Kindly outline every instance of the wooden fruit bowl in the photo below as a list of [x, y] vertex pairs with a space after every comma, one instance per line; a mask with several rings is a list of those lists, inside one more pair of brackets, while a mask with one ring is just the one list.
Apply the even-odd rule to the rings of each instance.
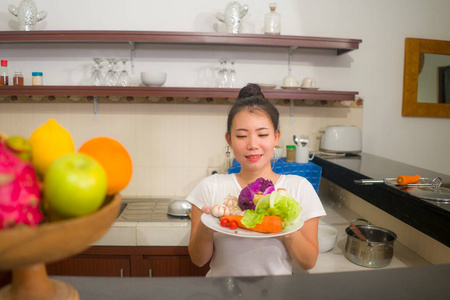
[[12, 270], [12, 283], [0, 290], [0, 299], [25, 299], [30, 300], [55, 299], [79, 299], [77, 291], [70, 285], [61, 281], [49, 279], [46, 271], [45, 264], [61, 260], [79, 253], [86, 249], [105, 234], [113, 224], [119, 213], [121, 198], [119, 193], [113, 197], [108, 195], [99, 211], [87, 216], [42, 224], [35, 228], [24, 226], [0, 231], [0, 270]]

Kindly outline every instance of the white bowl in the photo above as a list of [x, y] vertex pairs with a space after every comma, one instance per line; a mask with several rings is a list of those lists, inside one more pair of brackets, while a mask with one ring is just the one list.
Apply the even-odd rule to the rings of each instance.
[[141, 80], [144, 85], [149, 86], [155, 87], [162, 86], [165, 82], [167, 77], [167, 73], [163, 72], [155, 71], [151, 71], [147, 72], [141, 72]]
[[338, 233], [337, 229], [329, 225], [327, 225], [319, 224], [318, 234], [319, 248], [319, 252], [322, 253], [329, 251], [334, 247], [337, 241]]

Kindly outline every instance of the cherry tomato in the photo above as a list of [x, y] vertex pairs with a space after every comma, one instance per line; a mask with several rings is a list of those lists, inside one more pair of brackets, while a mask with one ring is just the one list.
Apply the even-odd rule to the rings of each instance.
[[222, 218], [220, 221], [220, 225], [223, 227], [228, 227], [229, 221], [227, 218]]
[[236, 230], [238, 227], [238, 222], [235, 220], [231, 220], [228, 225], [228, 227], [232, 230]]

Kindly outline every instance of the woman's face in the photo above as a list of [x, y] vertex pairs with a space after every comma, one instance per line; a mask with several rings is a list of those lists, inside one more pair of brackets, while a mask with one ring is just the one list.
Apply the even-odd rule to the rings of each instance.
[[275, 133], [273, 125], [269, 117], [262, 112], [257, 111], [252, 113], [245, 109], [236, 114], [232, 122], [230, 134], [226, 134], [226, 138], [229, 145], [232, 147], [234, 155], [241, 165], [241, 169], [256, 170], [266, 167], [270, 167], [270, 163], [274, 148], [280, 137], [280, 133], [277, 129]]

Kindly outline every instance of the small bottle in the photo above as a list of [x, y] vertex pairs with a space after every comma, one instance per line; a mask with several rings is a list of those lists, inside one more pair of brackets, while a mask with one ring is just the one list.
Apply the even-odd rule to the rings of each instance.
[[8, 86], [9, 84], [9, 75], [7, 65], [7, 60], [1, 60], [0, 75], [0, 86]]
[[287, 145], [286, 148], [286, 162], [295, 162], [296, 145]]
[[16, 71], [13, 78], [13, 85], [16, 86], [23, 86], [24, 84], [24, 78], [22, 74], [22, 72], [18, 71]]
[[41, 72], [32, 72], [32, 85], [35, 86], [39, 86], [43, 85], [43, 73]]
[[265, 34], [280, 35], [281, 16], [279, 13], [275, 12], [277, 4], [275, 3], [271, 3], [269, 4], [270, 12], [265, 14], [265, 18], [264, 27]]

